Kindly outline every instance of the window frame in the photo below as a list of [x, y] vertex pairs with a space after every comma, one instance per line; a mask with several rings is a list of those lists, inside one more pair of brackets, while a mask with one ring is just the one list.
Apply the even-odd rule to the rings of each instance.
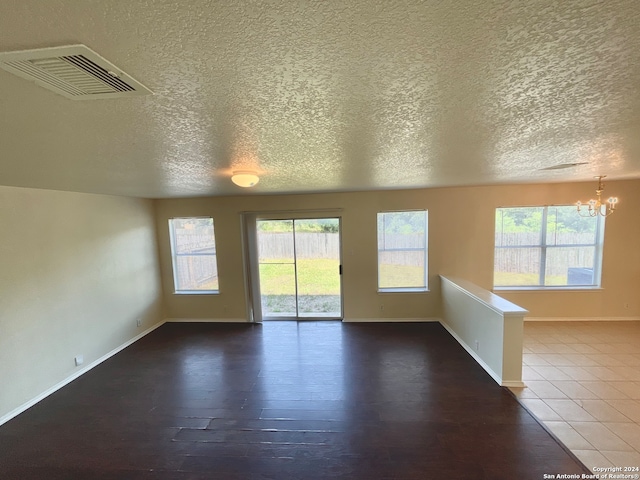
[[[546, 291], [597, 290], [601, 289], [605, 222], [605, 217], [596, 216], [596, 228], [593, 237], [595, 243], [547, 244], [548, 222], [548, 208], [570, 207], [575, 209], [575, 205], [527, 205], [522, 206], [496, 207], [494, 217], [494, 234], [493, 291]], [[551, 249], [570, 247], [593, 247], [594, 251], [593, 268], [593, 284], [544, 285], [546, 277], [546, 265], [548, 256], [547, 251]], [[497, 246], [495, 238], [495, 223], [498, 210], [518, 209], [519, 208], [538, 208], [542, 209], [541, 227], [538, 235], [539, 243], [513, 246]], [[523, 248], [533, 248], [540, 249], [540, 267], [538, 273], [538, 285], [495, 285], [496, 249], [521, 249]]]
[[[218, 289], [186, 290], [182, 290], [178, 288], [177, 263], [177, 258], [181, 256], [203, 256], [214, 257], [216, 268], [218, 274], [217, 249], [215, 230], [215, 222], [212, 216], [190, 216], [188, 217], [173, 217], [168, 219], [169, 236], [170, 240], [170, 246], [172, 265], [172, 271], [174, 291], [173, 293], [177, 295], [218, 295], [220, 292], [220, 284], [218, 278]], [[213, 233], [213, 242], [215, 253], [203, 253], [199, 254], [189, 253], [184, 254], [176, 253], [175, 242], [175, 228], [173, 222], [175, 220], [198, 220], [203, 219], [211, 220], [211, 225]]]
[[[376, 233], [377, 255], [377, 292], [382, 294], [387, 293], [420, 293], [429, 291], [428, 276], [429, 278], [428, 269], [428, 244], [429, 220], [428, 209], [422, 209], [393, 210], [385, 211], [379, 211], [376, 215]], [[425, 217], [424, 230], [424, 247], [418, 248], [381, 249], [378, 232], [379, 226], [379, 220], [381, 215], [390, 214], [411, 213], [418, 212], [423, 213]], [[424, 286], [416, 287], [381, 287], [380, 282], [381, 278], [380, 269], [381, 264], [380, 259], [380, 253], [385, 251], [420, 251], [424, 252], [423, 270], [424, 274]]]

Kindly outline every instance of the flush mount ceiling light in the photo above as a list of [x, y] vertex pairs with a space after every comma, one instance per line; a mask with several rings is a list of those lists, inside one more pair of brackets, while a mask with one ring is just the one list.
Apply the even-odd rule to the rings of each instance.
[[259, 181], [259, 177], [255, 172], [251, 171], [234, 171], [231, 179], [233, 183], [241, 187], [246, 187], [244, 188], [255, 186]]
[[[602, 192], [604, 189], [604, 185], [601, 180], [607, 176], [599, 176], [595, 177], [598, 181], [598, 186], [596, 190], [596, 199], [591, 199], [585, 204], [579, 201], [576, 204], [578, 212], [581, 216], [588, 217], [602, 216], [604, 217], [608, 216], [614, 212], [618, 201], [618, 197], [610, 197], [603, 203], [601, 199]], [[581, 207], [586, 207], [588, 207], [587, 211], [581, 210]]]

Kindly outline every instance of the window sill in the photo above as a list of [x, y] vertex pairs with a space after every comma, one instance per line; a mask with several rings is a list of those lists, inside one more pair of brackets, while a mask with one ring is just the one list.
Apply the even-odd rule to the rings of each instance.
[[197, 291], [174, 291], [175, 296], [176, 295], [218, 295], [220, 292], [217, 290], [203, 290], [199, 291], [195, 290]]
[[378, 289], [378, 293], [380, 294], [393, 293], [422, 293], [429, 292], [429, 288], [387, 288], [383, 289]]
[[545, 287], [535, 286], [530, 287], [493, 287], [494, 292], [546, 292], [552, 291], [567, 292], [595, 292], [605, 290], [601, 287], [597, 286], [574, 286], [566, 287], [560, 286], [556, 287], [550, 286]]

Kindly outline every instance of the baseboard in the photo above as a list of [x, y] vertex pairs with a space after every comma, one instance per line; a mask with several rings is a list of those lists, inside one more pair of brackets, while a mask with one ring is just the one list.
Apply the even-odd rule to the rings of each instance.
[[432, 318], [424, 317], [422, 318], [344, 318], [343, 321], [345, 323], [355, 323], [359, 322], [368, 323], [395, 323], [430, 322], [438, 322], [441, 320], [438, 318]]
[[509, 388], [525, 388], [526, 384], [522, 381], [503, 381], [501, 385], [501, 386]]
[[640, 317], [636, 316], [622, 317], [611, 317], [613, 316], [605, 317], [528, 317], [524, 317], [524, 322], [573, 322], [577, 321], [582, 322], [592, 322], [615, 321], [640, 321]]
[[164, 319], [154, 325], [96, 360], [82, 368], [76, 371], [71, 375], [20, 406], [1, 417], [0, 418], [0, 426], [12, 419], [71, 382], [129, 346], [159, 327], [165, 323]]
[[243, 318], [167, 318], [164, 322], [171, 323], [249, 323], [247, 319]]
[[497, 385], [503, 386], [507, 383], [515, 383], [510, 381], [508, 382], [503, 382], [502, 378], [468, 345], [455, 333], [452, 328], [445, 323], [446, 322], [441, 321], [442, 326], [449, 332], [460, 345], [464, 348], [489, 375], [499, 384]]

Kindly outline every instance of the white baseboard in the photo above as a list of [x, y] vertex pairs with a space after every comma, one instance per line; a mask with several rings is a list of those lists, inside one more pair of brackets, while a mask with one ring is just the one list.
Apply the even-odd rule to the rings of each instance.
[[504, 380], [468, 345], [454, 332], [452, 328], [442, 321], [440, 323], [477, 362], [500, 386], [509, 387], [524, 387], [525, 385], [522, 381]]
[[526, 384], [522, 381], [503, 381], [501, 386], [511, 388], [525, 388]]
[[[369, 323], [373, 322], [380, 323], [412, 323], [427, 322], [439, 322], [440, 318], [428, 318], [424, 317], [422, 318], [344, 318], [342, 321], [346, 323], [354, 323], [358, 322], [365, 323]], [[243, 318], [167, 318], [164, 322], [171, 323], [251, 323]], [[295, 319], [290, 320], [295, 321]]]
[[528, 317], [524, 317], [524, 322], [574, 322], [576, 321], [585, 322], [620, 321], [640, 321], [640, 317], [636, 316], [622, 317], [615, 317], [611, 316], [605, 317]]
[[171, 323], [250, 323], [247, 319], [243, 318], [167, 318], [164, 322]]
[[82, 368], [76, 371], [71, 375], [20, 406], [1, 417], [0, 418], [0, 425], [2, 425], [31, 407], [82, 375], [86, 373], [98, 365], [137, 341], [165, 323], [163, 320], [154, 325], [96, 360]]
[[422, 318], [344, 318], [343, 321], [345, 323], [354, 323], [358, 322], [369, 323], [373, 322], [378, 323], [395, 323], [428, 322], [438, 322], [441, 320], [438, 318], [432, 318], [424, 317]]

